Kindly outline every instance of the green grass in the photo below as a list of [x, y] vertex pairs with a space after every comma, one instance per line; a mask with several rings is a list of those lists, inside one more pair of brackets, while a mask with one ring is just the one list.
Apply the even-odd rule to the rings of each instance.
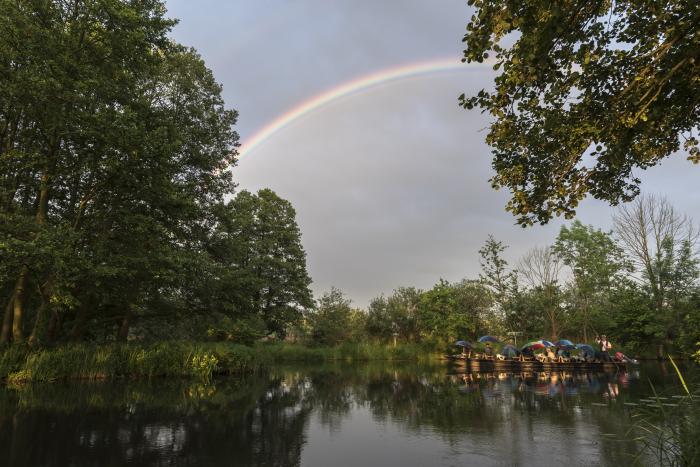
[[123, 378], [185, 377], [207, 380], [216, 375], [251, 373], [278, 363], [317, 363], [333, 361], [356, 362], [375, 360], [398, 361], [424, 361], [432, 359], [437, 355], [416, 344], [407, 344], [394, 347], [380, 344], [361, 343], [357, 344], [344, 344], [334, 347], [309, 347], [297, 344], [281, 343], [262, 343], [252, 347], [222, 342], [191, 342], [170, 341], [150, 344], [109, 344], [105, 345], [75, 344], [39, 349], [13, 346], [0, 352], [0, 378], [10, 384], [67, 380], [98, 380]]

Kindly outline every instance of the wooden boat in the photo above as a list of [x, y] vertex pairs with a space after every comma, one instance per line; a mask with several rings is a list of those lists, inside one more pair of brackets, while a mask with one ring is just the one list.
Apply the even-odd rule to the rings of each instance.
[[534, 359], [520, 359], [476, 358], [470, 358], [460, 354], [455, 355], [447, 355], [443, 358], [453, 364], [465, 367], [471, 370], [478, 371], [508, 370], [515, 371], [588, 371], [602, 370], [607, 371], [625, 370], [627, 367], [627, 362], [621, 361], [612, 361], [608, 362], [598, 361], [591, 362], [585, 361], [569, 361], [565, 362], [549, 361], [542, 361]]

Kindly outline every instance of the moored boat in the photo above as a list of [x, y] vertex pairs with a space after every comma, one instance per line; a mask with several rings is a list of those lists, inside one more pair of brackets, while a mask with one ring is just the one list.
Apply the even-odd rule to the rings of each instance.
[[455, 355], [447, 355], [443, 358], [453, 364], [467, 367], [470, 369], [479, 371], [502, 370], [528, 370], [537, 371], [542, 370], [547, 371], [566, 370], [573, 371], [578, 370], [582, 371], [601, 370], [623, 370], [627, 368], [627, 362], [623, 361], [577, 361], [573, 360], [565, 361], [552, 361], [532, 359], [522, 359], [516, 358], [510, 359], [488, 358], [470, 358], [464, 355], [459, 354]]

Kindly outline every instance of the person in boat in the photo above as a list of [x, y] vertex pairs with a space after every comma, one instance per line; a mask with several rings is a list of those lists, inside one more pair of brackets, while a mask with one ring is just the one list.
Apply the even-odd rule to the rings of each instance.
[[521, 350], [521, 359], [533, 359], [534, 357], [534, 353], [531, 347], [526, 347]]
[[493, 358], [493, 350], [490, 343], [491, 342], [487, 342], [485, 347], [484, 356], [487, 358]]
[[553, 362], [557, 361], [557, 357], [552, 347], [547, 347], [545, 353], [546, 351], [546, 357], [547, 357], [549, 361]]
[[594, 352], [593, 354], [587, 349], [583, 349], [581, 355], [582, 358], [584, 362], [591, 363], [595, 361], [595, 356]]

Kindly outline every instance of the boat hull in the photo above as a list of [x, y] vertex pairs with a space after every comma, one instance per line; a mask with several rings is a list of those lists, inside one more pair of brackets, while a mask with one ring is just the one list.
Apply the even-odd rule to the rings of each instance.
[[551, 362], [508, 360], [468, 358], [460, 356], [449, 355], [444, 358], [451, 363], [477, 371], [509, 370], [518, 371], [524, 370], [531, 371], [584, 371], [607, 370], [613, 371], [626, 369], [627, 365], [626, 362]]

